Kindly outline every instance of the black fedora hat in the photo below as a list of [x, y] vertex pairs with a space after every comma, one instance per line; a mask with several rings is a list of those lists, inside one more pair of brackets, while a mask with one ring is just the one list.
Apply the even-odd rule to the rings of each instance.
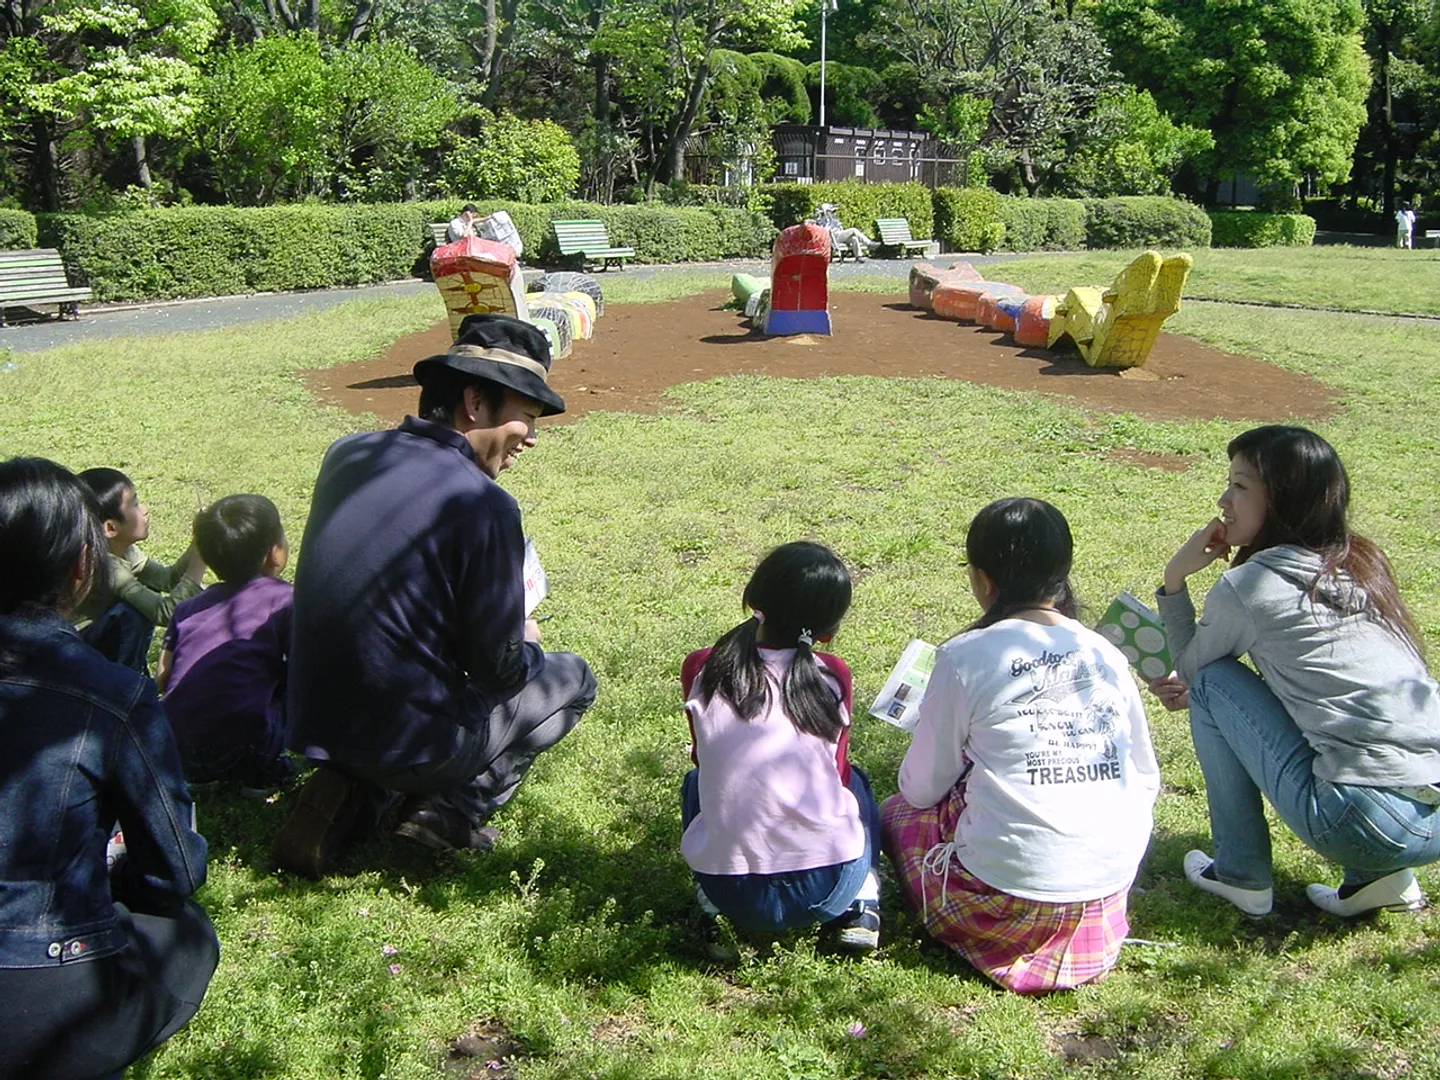
[[548, 384], [551, 356], [548, 338], [538, 327], [511, 316], [488, 313], [467, 315], [462, 322], [458, 337], [445, 353], [428, 357], [417, 362], [413, 370], [415, 378], [424, 387], [428, 374], [440, 368], [446, 368], [502, 385], [536, 401], [542, 406], [541, 415], [553, 415], [565, 412], [564, 401]]

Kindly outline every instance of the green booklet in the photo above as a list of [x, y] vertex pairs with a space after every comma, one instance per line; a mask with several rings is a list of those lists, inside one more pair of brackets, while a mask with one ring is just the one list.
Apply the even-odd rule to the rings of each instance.
[[913, 731], [918, 721], [918, 708], [935, 665], [936, 647], [919, 639], [912, 639], [906, 646], [869, 711], [871, 715], [907, 731]]
[[1130, 593], [1122, 591], [1105, 612], [1095, 629], [1118, 647], [1130, 663], [1146, 678], [1159, 678], [1171, 673], [1173, 666], [1164, 625], [1157, 613]]

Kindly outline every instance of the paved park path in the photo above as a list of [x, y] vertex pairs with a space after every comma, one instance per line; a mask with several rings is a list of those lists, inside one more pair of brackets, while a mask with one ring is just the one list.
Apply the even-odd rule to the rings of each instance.
[[[171, 333], [194, 333], [315, 312], [356, 299], [415, 295], [435, 291], [431, 281], [411, 279], [370, 286], [283, 293], [266, 293], [125, 305], [82, 305], [80, 319], [68, 320], [49, 319], [0, 328], [0, 347], [17, 353], [109, 338]], [[622, 272], [610, 271], [598, 276], [603, 284], [607, 277], [641, 277], [710, 271], [768, 274], [768, 262], [728, 262], [635, 266]], [[831, 264], [832, 281], [859, 276], [895, 276], [898, 289], [908, 277], [910, 260], [871, 259], [860, 265], [850, 262]], [[977, 265], [1015, 258], [1011, 255], [963, 256]], [[962, 256], [941, 256], [943, 262]]]

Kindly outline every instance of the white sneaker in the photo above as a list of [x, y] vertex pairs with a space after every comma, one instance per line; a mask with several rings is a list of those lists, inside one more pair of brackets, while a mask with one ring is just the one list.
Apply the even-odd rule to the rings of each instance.
[[1258, 889], [1246, 889], [1226, 884], [1217, 880], [1201, 876], [1214, 862], [1209, 855], [1199, 850], [1192, 850], [1184, 856], [1183, 865], [1186, 878], [1195, 887], [1223, 898], [1248, 916], [1259, 917], [1270, 913], [1273, 902], [1273, 892], [1272, 888]]
[[1319, 884], [1308, 885], [1306, 892], [1311, 902], [1323, 911], [1344, 918], [1351, 918], [1379, 910], [1396, 911], [1416, 910], [1424, 906], [1425, 900], [1419, 884], [1411, 869], [1405, 869], [1372, 881], [1346, 898], [1341, 898], [1337, 888]]

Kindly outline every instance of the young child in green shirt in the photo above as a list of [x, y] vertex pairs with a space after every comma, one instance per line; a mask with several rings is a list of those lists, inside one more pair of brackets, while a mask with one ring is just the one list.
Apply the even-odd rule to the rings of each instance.
[[135, 546], [149, 536], [148, 510], [139, 500], [132, 481], [118, 469], [91, 468], [77, 474], [96, 496], [109, 550], [105, 574], [96, 578], [87, 597], [69, 616], [84, 640], [108, 659], [146, 673], [147, 656], [155, 625], [167, 625], [176, 605], [200, 592], [206, 567], [193, 543], [175, 564], [167, 567], [149, 558]]

